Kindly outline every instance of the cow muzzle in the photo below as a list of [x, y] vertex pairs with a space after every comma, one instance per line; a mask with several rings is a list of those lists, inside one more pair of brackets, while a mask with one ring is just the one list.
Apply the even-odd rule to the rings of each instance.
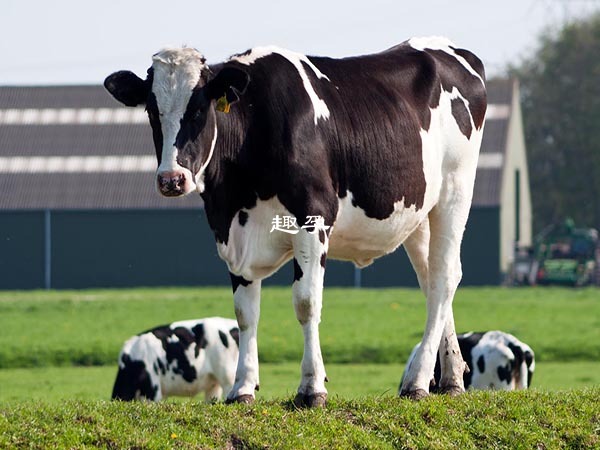
[[196, 188], [191, 178], [191, 174], [183, 171], [169, 171], [167, 172], [161, 172], [157, 174], [157, 186], [161, 195], [168, 197], [176, 197], [188, 194], [190, 192]]

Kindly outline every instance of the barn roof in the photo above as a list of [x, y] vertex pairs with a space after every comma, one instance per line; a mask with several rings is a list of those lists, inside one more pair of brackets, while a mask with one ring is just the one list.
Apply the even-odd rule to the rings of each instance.
[[496, 79], [487, 81], [488, 103], [488, 109], [482, 142], [478, 167], [474, 189], [473, 206], [499, 206], [502, 175], [507, 148], [507, 141], [513, 96], [513, 91], [514, 80], [506, 79]]
[[[153, 190], [156, 165], [155, 156], [148, 153], [153, 147], [150, 129], [143, 109], [120, 107], [106, 92], [102, 86], [53, 86], [49, 87], [0, 87], [0, 197], [0, 210], [63, 209], [114, 209], [197, 208], [201, 205], [200, 197], [193, 195], [180, 199], [164, 199]], [[513, 91], [511, 80], [496, 80], [488, 82], [488, 93], [491, 106], [484, 134], [474, 196], [474, 206], [498, 205], [502, 163]]]

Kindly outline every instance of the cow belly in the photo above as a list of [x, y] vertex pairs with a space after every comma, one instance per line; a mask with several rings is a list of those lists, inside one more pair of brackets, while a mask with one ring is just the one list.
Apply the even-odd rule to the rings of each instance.
[[[275, 272], [292, 257], [293, 252], [291, 239], [293, 235], [281, 230], [273, 229], [273, 220], [277, 217], [292, 217], [288, 210], [275, 197], [265, 201], [258, 200], [256, 207], [244, 211], [247, 216], [247, 220], [243, 221], [238, 220], [239, 212], [234, 218], [229, 230], [229, 238], [227, 244], [221, 243], [217, 244], [219, 255], [227, 264], [230, 272], [248, 280], [263, 279]], [[288, 231], [295, 231], [291, 227]]]
[[417, 211], [414, 205], [405, 209], [403, 201], [395, 202], [394, 211], [390, 217], [380, 220], [367, 217], [362, 209], [352, 205], [352, 196], [350, 192], [345, 198], [339, 200], [339, 210], [330, 240], [328, 258], [353, 261], [358, 267], [363, 267], [372, 263], [374, 259], [394, 251], [417, 227], [427, 217], [427, 210], [423, 208]]
[[186, 396], [191, 397], [212, 387], [215, 383], [214, 378], [208, 374], [199, 374], [196, 379], [190, 382], [185, 380], [181, 375], [169, 371], [161, 378], [161, 389], [164, 397], [171, 396]]

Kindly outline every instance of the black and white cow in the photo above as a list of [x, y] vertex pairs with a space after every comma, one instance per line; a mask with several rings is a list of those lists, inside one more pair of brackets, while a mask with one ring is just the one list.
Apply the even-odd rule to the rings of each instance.
[[[458, 335], [458, 341], [462, 356], [469, 368], [463, 375], [465, 389], [521, 390], [530, 386], [535, 368], [535, 356], [533, 351], [529, 346], [510, 334], [500, 331], [477, 332], [471, 332]], [[431, 393], [437, 391], [441, 373], [440, 362], [438, 356], [430, 389]], [[414, 348], [407, 362], [406, 368], [410, 366], [420, 345], [420, 342]]]
[[175, 322], [169, 325], [159, 326], [128, 339], [121, 350], [118, 361], [119, 367], [111, 398], [126, 401], [144, 399], [152, 401], [158, 401], [169, 396], [194, 396], [200, 392], [205, 392], [206, 402], [221, 399], [223, 393], [228, 394], [233, 385], [238, 358], [239, 329], [235, 320], [217, 317]]
[[[349, 260], [361, 268], [404, 244], [427, 298], [428, 313], [422, 346], [400, 392], [415, 399], [427, 395], [438, 349], [443, 342], [442, 387], [448, 393], [464, 392], [462, 377], [464, 367], [454, 329], [452, 300], [461, 277], [460, 246], [470, 206], [486, 109], [486, 96], [483, 64], [473, 53], [457, 47], [445, 38], [415, 38], [380, 53], [341, 59], [308, 56], [276, 47], [257, 47], [210, 67], [199, 52], [190, 48], [165, 49], [155, 55], [145, 80], [128, 71], [115, 72], [105, 80], [105, 87], [118, 100], [128, 106], [145, 105], [152, 129], [158, 162], [157, 187], [162, 196], [178, 197], [197, 190], [203, 199], [208, 222], [215, 235], [218, 251], [231, 273], [235, 311], [240, 327], [240, 357], [234, 386], [228, 400], [251, 403], [259, 380], [257, 342], [261, 282], [292, 258], [294, 267], [293, 304], [304, 334], [304, 354], [296, 404], [308, 406], [323, 406], [327, 396], [325, 371], [318, 339], [326, 258]], [[175, 223], [170, 237], [176, 242], [177, 230]]]

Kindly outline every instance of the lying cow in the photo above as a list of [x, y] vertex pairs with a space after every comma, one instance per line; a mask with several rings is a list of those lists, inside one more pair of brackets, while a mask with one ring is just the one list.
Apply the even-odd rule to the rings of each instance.
[[[513, 390], [524, 389], [530, 386], [535, 367], [534, 352], [529, 346], [510, 334], [499, 331], [490, 331], [479, 333], [471, 332], [457, 335], [461, 353], [470, 370], [463, 375], [465, 389], [482, 389]], [[437, 392], [439, 384], [441, 371], [439, 357], [437, 358], [434, 373], [434, 378], [431, 383], [430, 392]], [[421, 343], [414, 347], [406, 366], [410, 366]]]
[[182, 321], [154, 328], [131, 338], [126, 341], [119, 356], [119, 368], [112, 394], [112, 398], [126, 401], [142, 399], [158, 401], [169, 396], [194, 396], [203, 390], [207, 402], [217, 400], [230, 391], [234, 383], [238, 356], [239, 330], [236, 320], [214, 317], [205, 319]]

